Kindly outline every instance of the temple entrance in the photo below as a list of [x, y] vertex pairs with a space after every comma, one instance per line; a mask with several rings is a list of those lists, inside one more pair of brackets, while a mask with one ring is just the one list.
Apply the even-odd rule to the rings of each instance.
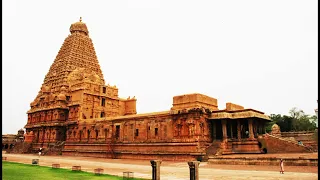
[[[219, 140], [221, 140], [225, 138], [232, 140], [238, 140], [245, 139], [249, 138], [249, 126], [248, 119], [216, 119], [211, 121], [211, 135], [212, 141]], [[257, 135], [256, 130], [256, 123], [253, 123], [253, 130]], [[223, 132], [223, 128], [225, 122], [225, 131], [227, 132]], [[222, 122], [225, 121], [224, 123]]]
[[218, 140], [222, 140], [223, 137], [222, 132], [222, 125], [221, 120], [215, 120], [211, 121], [211, 126], [212, 130], [211, 133], [212, 131], [211, 136], [213, 141]]
[[237, 131], [238, 133], [237, 125], [237, 121], [233, 120], [227, 120], [227, 138], [234, 139], [238, 138], [237, 137]]
[[245, 120], [240, 120], [241, 128], [241, 138], [249, 138], [249, 133], [248, 120], [244, 119]]
[[118, 140], [120, 137], [120, 125], [117, 125], [116, 127], [115, 138]]
[[221, 120], [218, 120], [216, 123], [216, 139], [221, 140], [222, 140], [223, 136], [222, 128], [222, 124]]
[[90, 130], [87, 130], [87, 139], [89, 142], [90, 138]]
[[39, 135], [40, 133], [38, 129], [37, 131], [36, 138], [36, 142], [39, 142]]
[[59, 132], [60, 132], [60, 141], [66, 141], [66, 128], [64, 127], [62, 127]]

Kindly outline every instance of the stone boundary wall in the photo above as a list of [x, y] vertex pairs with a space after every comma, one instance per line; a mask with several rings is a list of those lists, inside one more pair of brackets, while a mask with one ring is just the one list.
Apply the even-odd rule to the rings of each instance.
[[141, 144], [137, 143], [133, 144], [73, 144], [69, 143], [65, 145], [64, 150], [62, 150], [62, 155], [75, 156], [82, 156], [95, 157], [110, 158], [114, 157], [118, 159], [150, 159], [173, 160], [195, 160], [197, 157], [205, 155], [205, 152], [201, 153], [201, 151], [199, 148], [198, 143], [145, 143]]
[[299, 132], [281, 132], [281, 136], [283, 137], [290, 138], [288, 137], [293, 137], [295, 140], [300, 141], [314, 141], [314, 136], [315, 132], [313, 131], [301, 131]]
[[[209, 157], [208, 163], [211, 164], [224, 164], [243, 165], [271, 165], [278, 166], [280, 162], [280, 158], [270, 157], [249, 158], [247, 157], [236, 157], [224, 158], [220, 158], [214, 157], [216, 158]], [[297, 158], [281, 158], [284, 160], [284, 164], [287, 166], [318, 166], [318, 158], [306, 158], [301, 157]]]
[[299, 145], [294, 142], [283, 139], [276, 137], [268, 135], [265, 135], [263, 139], [268, 153], [298, 153], [311, 152], [307, 147], [300, 145]]

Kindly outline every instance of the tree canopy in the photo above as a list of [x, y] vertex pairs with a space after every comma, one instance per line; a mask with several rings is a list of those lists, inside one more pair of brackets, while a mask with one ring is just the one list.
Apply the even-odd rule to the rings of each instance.
[[316, 127], [317, 116], [315, 115], [309, 115], [305, 114], [302, 110], [296, 108], [292, 108], [289, 112], [289, 116], [285, 115], [277, 114], [272, 114], [270, 115], [270, 119], [272, 120], [268, 125], [266, 129], [267, 132], [270, 132], [273, 124], [277, 124], [282, 132], [297, 131], [305, 131], [314, 130], [318, 127]]

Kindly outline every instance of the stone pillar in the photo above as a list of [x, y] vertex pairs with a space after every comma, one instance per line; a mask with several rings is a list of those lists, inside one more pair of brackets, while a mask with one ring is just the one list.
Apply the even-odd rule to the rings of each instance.
[[212, 128], [213, 134], [213, 140], [217, 139], [216, 138], [216, 130], [217, 126], [216, 128], [216, 122], [214, 121], [212, 121], [213, 129]]
[[252, 119], [248, 119], [249, 133], [249, 139], [254, 139], [253, 128], [253, 124]]
[[162, 161], [160, 160], [152, 160], [150, 161], [152, 168], [152, 180], [160, 180], [160, 166]]
[[188, 162], [188, 163], [190, 171], [190, 180], [199, 180], [199, 166], [200, 162], [198, 161], [192, 161]]
[[227, 139], [227, 131], [226, 122], [227, 124], [226, 120], [221, 120], [222, 124], [222, 127], [223, 139]]
[[240, 120], [237, 120], [237, 137], [240, 142], [241, 139], [241, 127]]
[[232, 140], [233, 138], [233, 131], [232, 127], [233, 123], [234, 122], [230, 123], [230, 134]]
[[44, 143], [45, 137], [45, 128], [42, 128], [42, 133], [41, 142]]

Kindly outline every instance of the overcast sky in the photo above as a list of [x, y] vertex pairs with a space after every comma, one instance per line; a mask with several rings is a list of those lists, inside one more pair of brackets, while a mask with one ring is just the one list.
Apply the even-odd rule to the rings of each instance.
[[265, 1], [249, 0], [226, 0], [222, 1], [204, 0], [199, 1], [173, 0], [79, 1], [64, 0], [46, 1], [3, 0], [2, 59], [2, 132], [14, 134], [27, 123], [27, 112], [30, 108], [30, 104], [35, 98], [52, 63], [69, 32], [70, 25], [78, 21], [80, 16], [87, 25], [90, 36], [93, 42], [106, 84], [115, 85], [119, 88], [119, 96], [125, 98], [129, 96], [137, 97], [137, 113], [143, 113], [170, 110], [173, 96], [198, 92], [218, 99], [219, 109], [224, 109], [227, 101], [270, 114], [287, 114], [291, 108], [296, 107], [311, 115], [315, 114], [313, 109], [317, 108], [318, 72], [318, 2], [314, 0], [271, 0]]

